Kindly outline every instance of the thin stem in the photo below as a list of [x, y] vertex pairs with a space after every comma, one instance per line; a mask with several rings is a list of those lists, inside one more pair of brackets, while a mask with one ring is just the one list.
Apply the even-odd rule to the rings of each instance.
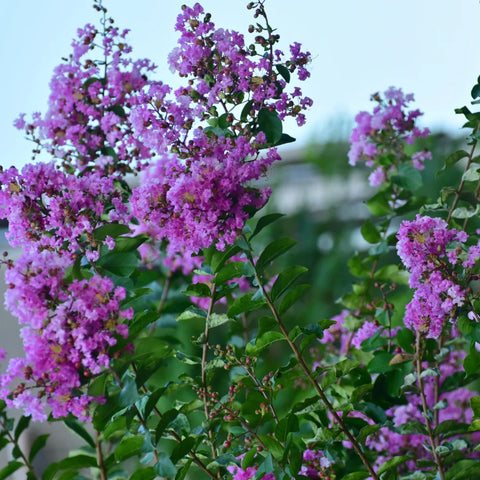
[[[459, 201], [465, 182], [463, 177], [458, 188], [453, 202], [451, 207], [450, 207], [449, 211], [446, 222], [450, 223], [453, 213]], [[471, 164], [473, 157], [474, 152], [477, 144], [477, 140], [474, 140], [468, 157], [467, 163], [464, 170], [464, 174], [468, 170]], [[467, 223], [467, 218], [464, 223], [464, 229]], [[476, 132], [479, 129], [477, 128]]]
[[[160, 316], [163, 310], [168, 294], [171, 283], [172, 272], [173, 271], [169, 270], [165, 279], [164, 286], [157, 311], [157, 312]], [[150, 328], [148, 335], [149, 336], [153, 335], [153, 334], [155, 330], [155, 321]]]
[[[132, 405], [135, 411], [137, 417], [140, 423], [146, 432], [150, 431], [149, 430], [147, 425], [141, 414], [141, 413], [138, 408], [138, 407], [134, 404]], [[123, 383], [117, 373], [112, 369], [110, 371], [121, 389], [123, 388]], [[159, 460], [158, 454], [156, 450], [156, 448], [154, 448], [153, 452], [156, 462], [160, 461]]]
[[[188, 453], [195, 463], [211, 478], [215, 480], [218, 480], [216, 476], [211, 472], [208, 469], [202, 461], [201, 461], [193, 450], [190, 450]], [[180, 444], [182, 440], [181, 437], [173, 430], [169, 430], [168, 433]], [[163, 416], [156, 406], [152, 409], [159, 419], [163, 419]], [[148, 393], [148, 389], [142, 384], [141, 389], [144, 393]], [[132, 368], [135, 374], [138, 373], [135, 366], [132, 362]], [[115, 376], [116, 380], [119, 376]]]
[[0, 426], [6, 433], [10, 441], [15, 447], [20, 454], [20, 456], [22, 459], [26, 467], [36, 480], [36, 477], [37, 479], [33, 466], [24, 453], [21, 448], [18, 442], [7, 428], [3, 420], [4, 419], [0, 417]]
[[[253, 430], [247, 422], [247, 421], [243, 419], [239, 416], [233, 410], [223, 403], [219, 401], [219, 405], [227, 412], [231, 414], [234, 418], [238, 420], [244, 428], [246, 430], [254, 437], [262, 448], [267, 452], [270, 450], [268, 448], [259, 436], [257, 430]], [[287, 473], [278, 460], [277, 461], [274, 456], [273, 459], [275, 462], [285, 475], [287, 475]], [[258, 424], [257, 427], [258, 430]]]
[[[243, 368], [246, 373], [251, 379], [257, 387], [259, 391], [268, 403], [268, 406], [277, 424], [279, 421], [278, 416], [274, 407], [273, 402], [273, 398], [267, 395], [264, 389], [262, 383], [258, 379], [253, 372], [249, 370], [247, 365], [242, 364], [238, 358], [235, 355], [234, 358], [239, 366]], [[249, 342], [244, 342], [247, 343]]]
[[434, 435], [429, 415], [429, 411], [425, 395], [423, 379], [421, 378], [422, 368], [422, 356], [421, 335], [417, 330], [416, 343], [416, 368], [421, 399], [423, 411], [423, 415], [425, 419], [430, 446], [432, 450], [432, 454], [436, 463], [441, 480], [445, 480], [445, 476], [440, 458], [436, 452], [437, 440]]
[[104, 460], [101, 443], [99, 431], [95, 430], [95, 434], [96, 434], [95, 438], [96, 448], [97, 460], [98, 466], [100, 470], [100, 479], [103, 480], [107, 480], [107, 472], [105, 467]]
[[325, 393], [313, 376], [310, 369], [306, 364], [297, 346], [290, 338], [287, 330], [275, 306], [264, 287], [257, 270], [250, 251], [245, 252], [255, 272], [255, 277], [258, 285], [261, 289], [264, 297], [280, 329], [306, 376], [316, 391], [320, 398], [344, 433], [369, 472], [373, 480], [379, 480], [379, 478], [369, 461], [366, 457], [361, 447], [333, 406], [328, 399]]
[[[435, 378], [434, 387], [434, 405], [435, 405], [439, 402], [440, 396], [440, 376], [436, 376]], [[439, 409], [435, 409], [434, 412], [434, 421], [435, 425], [439, 425]], [[440, 336], [438, 344], [439, 344], [439, 350], [441, 350], [443, 346], [443, 338], [444, 337]], [[437, 365], [438, 367], [438, 363], [437, 361]]]
[[[209, 322], [213, 311], [216, 288], [215, 284], [212, 283], [210, 289], [210, 300], [206, 317], [202, 352], [201, 367], [201, 372], [204, 406], [204, 411], [206, 422], [210, 422], [210, 415], [207, 392], [207, 373], [206, 369], [207, 363], [208, 343], [209, 335]], [[208, 435], [211, 445], [211, 449], [214, 460], [217, 456], [215, 445], [213, 431], [209, 428], [208, 431]]]

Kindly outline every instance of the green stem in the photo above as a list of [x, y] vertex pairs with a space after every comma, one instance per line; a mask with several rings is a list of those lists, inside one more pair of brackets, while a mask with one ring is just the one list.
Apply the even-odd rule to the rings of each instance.
[[429, 410], [426, 399], [423, 380], [421, 377], [422, 369], [422, 356], [421, 335], [417, 330], [416, 343], [416, 370], [418, 378], [418, 383], [424, 416], [430, 445], [433, 457], [438, 469], [440, 480], [445, 480], [445, 476], [441, 460], [436, 451], [437, 444], [437, 440], [434, 434], [429, 416]]
[[11, 433], [6, 426], [5, 421], [4, 423], [3, 418], [0, 417], [0, 426], [6, 433], [10, 441], [14, 446], [20, 454], [20, 456], [29, 472], [35, 479], [37, 478], [35, 474], [35, 472], [33, 466], [24, 453], [21, 448], [18, 441], [14, 438]]
[[[208, 308], [207, 315], [205, 320], [204, 341], [202, 350], [201, 369], [202, 386], [203, 392], [204, 412], [207, 424], [210, 420], [209, 402], [207, 392], [207, 374], [206, 370], [207, 362], [208, 345], [209, 333], [209, 322], [213, 311], [216, 288], [215, 284], [212, 283], [210, 289], [210, 300]], [[213, 431], [209, 428], [208, 431], [208, 435], [211, 445], [212, 457], [214, 460], [217, 456], [215, 445]]]
[[97, 460], [98, 466], [100, 470], [100, 479], [103, 480], [107, 480], [107, 472], [105, 467], [102, 449], [99, 431], [95, 430], [96, 438], [95, 437], [96, 448]]
[[[453, 213], [459, 201], [465, 183], [465, 179], [464, 181], [463, 177], [458, 188], [452, 205], [449, 210], [446, 222], [450, 223]], [[473, 159], [473, 155], [477, 144], [477, 140], [474, 140], [468, 156], [467, 163], [465, 167], [464, 172], [468, 171]], [[469, 219], [465, 219], [464, 225], [464, 229], [465, 229]], [[480, 126], [476, 130], [477, 132]]]
[[255, 271], [255, 278], [259, 287], [262, 291], [264, 297], [281, 331], [294, 354], [305, 375], [316, 391], [318, 395], [336, 422], [342, 430], [374, 480], [379, 480], [378, 476], [363, 452], [361, 447], [333, 406], [328, 399], [325, 393], [313, 376], [310, 369], [306, 364], [296, 344], [289, 338], [289, 334], [275, 306], [264, 287], [257, 270], [250, 251], [246, 251], [247, 257]]

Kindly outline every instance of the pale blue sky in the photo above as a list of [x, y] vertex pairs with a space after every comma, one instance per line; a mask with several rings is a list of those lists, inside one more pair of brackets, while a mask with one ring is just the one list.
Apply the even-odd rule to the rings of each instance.
[[[267, 0], [271, 23], [277, 27], [286, 51], [288, 43], [299, 41], [312, 52], [311, 79], [304, 84], [304, 91], [316, 101], [305, 128], [299, 130], [294, 126], [288, 128], [288, 133], [298, 138], [302, 143], [321, 136], [326, 131], [333, 130], [339, 116], [352, 120], [357, 111], [370, 108], [369, 97], [371, 93], [395, 85], [415, 94], [417, 106], [426, 113], [422, 124], [458, 132], [462, 120], [453, 113], [454, 109], [470, 102], [470, 89], [480, 72], [480, 4], [478, 0]], [[14, 1], [0, 0], [0, 15], [2, 26], [0, 33], [0, 86], [1, 98], [0, 131], [1, 150], [0, 163], [5, 166], [25, 164], [30, 157], [31, 146], [12, 126], [12, 121], [21, 112], [45, 111], [48, 94], [48, 85], [52, 71], [62, 56], [69, 53], [69, 46], [77, 27], [96, 20], [90, 0], [20, 0]], [[105, 4], [119, 26], [132, 29], [129, 39], [137, 57], [149, 57], [159, 65], [158, 77], [170, 82], [171, 75], [166, 66], [166, 56], [175, 45], [177, 35], [172, 28], [183, 0], [106, 0]], [[245, 9], [248, 0], [203, 0], [204, 7], [213, 14], [213, 19], [218, 26], [245, 31], [251, 20], [250, 12]]]

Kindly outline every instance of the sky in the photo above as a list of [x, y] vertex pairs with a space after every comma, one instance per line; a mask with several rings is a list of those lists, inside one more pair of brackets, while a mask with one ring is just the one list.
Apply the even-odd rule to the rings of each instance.
[[[453, 110], [471, 102], [470, 91], [480, 73], [480, 4], [478, 0], [266, 0], [271, 24], [279, 30], [282, 50], [287, 51], [290, 43], [297, 41], [312, 53], [311, 78], [303, 84], [304, 92], [314, 100], [314, 108], [307, 114], [308, 124], [300, 129], [291, 123], [285, 131], [298, 139], [297, 146], [345, 133], [345, 125], [351, 125], [357, 112], [371, 108], [370, 95], [394, 85], [415, 94], [415, 106], [424, 112], [421, 125], [458, 134], [463, 121]], [[0, 164], [4, 166], [21, 166], [30, 160], [31, 144], [11, 124], [18, 114], [46, 110], [52, 71], [62, 57], [70, 54], [70, 44], [77, 28], [88, 22], [95, 23], [97, 16], [89, 0], [23, 0], [11, 1], [1, 0], [0, 5], [2, 24], [0, 31], [0, 139], [1, 145]], [[185, 0], [103, 0], [118, 27], [131, 29], [129, 40], [135, 57], [152, 59], [158, 66], [158, 78], [168, 83], [177, 82], [169, 71], [166, 62], [167, 55], [175, 46], [178, 35], [173, 28], [177, 14]], [[202, 4], [212, 15], [217, 26], [245, 32], [252, 20], [250, 11], [246, 10], [247, 0], [203, 0]]]

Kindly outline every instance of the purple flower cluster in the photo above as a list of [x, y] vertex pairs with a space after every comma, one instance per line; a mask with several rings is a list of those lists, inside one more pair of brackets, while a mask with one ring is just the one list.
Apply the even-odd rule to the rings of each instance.
[[[385, 412], [394, 424], [392, 428], [383, 427], [374, 435], [368, 438], [367, 445], [382, 455], [376, 461], [378, 466], [395, 455], [413, 455], [414, 459], [407, 464], [410, 471], [417, 469], [416, 460], [432, 458], [425, 447], [427, 436], [419, 433], [405, 434], [399, 433], [401, 427], [412, 422], [426, 423], [423, 414], [422, 400], [419, 394], [407, 395], [407, 404], [395, 406]], [[467, 423], [471, 422], [473, 414], [470, 405], [470, 399], [476, 394], [467, 388], [459, 387], [452, 391], [443, 392], [437, 399], [435, 394], [436, 386], [436, 381], [434, 377], [425, 377], [424, 382], [424, 391], [428, 408], [432, 409], [438, 401], [446, 406], [438, 410], [438, 423], [450, 420]], [[452, 350], [439, 365], [440, 373], [440, 391], [444, 381], [452, 375], [462, 369], [461, 365], [464, 354]], [[465, 452], [469, 457], [473, 454]]]
[[[6, 273], [6, 281], [9, 286], [6, 296], [6, 307], [16, 316], [23, 327], [21, 333], [26, 357], [11, 359], [6, 373], [0, 377], [1, 397], [6, 400], [8, 406], [22, 408], [36, 420], [47, 420], [46, 407], [50, 408], [54, 417], [62, 417], [70, 413], [84, 420], [89, 418], [88, 407], [91, 402], [102, 400], [82, 393], [80, 387], [110, 365], [109, 349], [117, 343], [118, 336], [128, 337], [128, 327], [121, 320], [132, 318], [133, 310], [121, 311], [119, 305], [126, 295], [125, 288], [119, 287], [115, 288], [111, 280], [95, 275], [87, 280], [73, 280], [70, 284], [65, 281], [66, 272], [72, 263], [68, 256], [62, 256], [55, 252], [46, 250], [24, 254]], [[12, 395], [9, 389], [13, 383], [17, 383]]]
[[[405, 266], [411, 273], [409, 280], [410, 287], [415, 289], [414, 297], [407, 306], [404, 321], [405, 325], [435, 338], [439, 336], [447, 319], [455, 317], [456, 308], [464, 305], [466, 292], [461, 285], [454, 268], [464, 256], [464, 243], [468, 237], [465, 232], [449, 229], [447, 223], [443, 219], [417, 215], [416, 219], [410, 222], [404, 221], [399, 230], [397, 248], [398, 254]], [[478, 246], [471, 247], [467, 259], [463, 263], [463, 267], [472, 267], [475, 259], [480, 256]]]
[[[7, 238], [12, 247], [21, 247], [27, 251], [57, 250], [74, 254], [79, 250], [85, 253], [90, 260], [97, 260], [99, 244], [92, 237], [93, 230], [109, 221], [128, 220], [126, 207], [123, 203], [121, 190], [114, 186], [113, 178], [104, 177], [98, 172], [88, 172], [80, 177], [60, 171], [53, 162], [26, 165], [20, 173], [14, 166], [6, 171], [0, 170], [0, 217], [8, 220], [10, 226]], [[108, 206], [114, 204], [115, 210], [107, 211]]]
[[[287, 82], [273, 69], [282, 67], [290, 73], [297, 70], [301, 78], [307, 78], [305, 67], [310, 54], [301, 52], [299, 43], [292, 46], [292, 57], [280, 66], [282, 53], [275, 50], [275, 59], [266, 48], [266, 55], [256, 54], [254, 46], [246, 49], [244, 37], [240, 33], [215, 27], [209, 14], [205, 14], [201, 6], [197, 3], [193, 8], [185, 7], [177, 20], [176, 28], [181, 34], [179, 45], [169, 57], [171, 68], [181, 76], [190, 78], [188, 85], [175, 91], [172, 99], [170, 87], [161, 83], [153, 84], [139, 94], [130, 117], [137, 138], [161, 157], [143, 176], [141, 186], [134, 191], [132, 199], [132, 215], [140, 224], [135, 232], [148, 233], [154, 240], [168, 240], [168, 257], [173, 258], [179, 254], [186, 256], [214, 243], [221, 249], [233, 242], [248, 216], [246, 207], [261, 208], [268, 198], [270, 191], [253, 188], [250, 183], [264, 174], [272, 162], [280, 158], [275, 148], [270, 148], [265, 133], [257, 128], [259, 116], [272, 114], [281, 120], [287, 116], [296, 117], [299, 124], [304, 123], [302, 111], [311, 105], [311, 100], [303, 96], [298, 86], [291, 94], [286, 92]], [[220, 115], [216, 108], [221, 106], [225, 113]], [[260, 157], [259, 149], [265, 149], [265, 154]], [[211, 126], [203, 125], [206, 119]]]
[[[179, 47], [170, 55], [170, 66], [188, 80], [186, 85], [173, 93], [168, 85], [148, 79], [155, 66], [148, 60], [132, 60], [126, 39], [127, 31], [120, 31], [105, 17], [100, 30], [89, 24], [78, 31], [71, 55], [54, 70], [47, 114], [35, 114], [29, 123], [22, 114], [14, 124], [25, 131], [36, 144], [34, 154], [44, 151], [57, 161], [0, 171], [0, 217], [9, 221], [8, 241], [24, 251], [16, 264], [7, 261], [7, 306], [20, 320], [26, 355], [25, 359], [12, 359], [7, 374], [1, 377], [2, 394], [12, 406], [21, 406], [36, 419], [45, 419], [48, 407], [57, 418], [70, 412], [82, 419], [88, 418], [88, 406], [94, 399], [83, 393], [81, 387], [110, 365], [112, 348], [119, 337], [128, 337], [128, 328], [121, 319], [130, 319], [134, 312], [120, 310], [125, 290], [114, 286], [110, 278], [102, 278], [99, 257], [116, 246], [114, 237], [98, 238], [97, 229], [111, 222], [129, 224], [134, 234], [149, 235], [140, 252], [147, 257], [159, 244], [167, 267], [189, 271], [201, 261], [194, 255], [214, 243], [220, 250], [233, 243], [252, 210], [263, 207], [271, 191], [252, 186], [280, 156], [274, 147], [281, 139], [281, 119], [295, 117], [299, 125], [304, 123], [303, 111], [313, 103], [297, 88], [287, 90], [290, 75], [296, 72], [301, 80], [308, 78], [309, 53], [302, 52], [300, 44], [291, 45], [289, 58], [282, 61], [283, 53], [272, 48], [279, 36], [256, 37], [254, 45], [246, 47], [244, 37], [237, 32], [216, 28], [198, 3], [192, 8], [185, 7], [177, 20]], [[141, 185], [132, 190], [125, 180], [125, 174], [143, 172]], [[276, 125], [273, 134], [261, 122]], [[159, 159], [150, 166], [149, 160], [157, 154]]]
[[179, 252], [185, 255], [193, 253], [216, 242], [218, 248], [223, 249], [225, 245], [233, 243], [248, 217], [245, 206], [262, 207], [268, 198], [270, 189], [259, 190], [249, 187], [248, 182], [259, 177], [262, 173], [262, 167], [277, 158], [276, 154], [267, 156], [264, 162], [242, 162], [243, 157], [254, 150], [241, 136], [236, 143], [234, 150], [228, 150], [228, 140], [218, 142], [218, 148], [213, 156], [200, 159], [186, 166], [177, 157], [165, 155], [157, 163], [144, 173], [142, 185], [134, 190], [131, 198], [132, 214], [140, 224], [135, 228], [135, 233], [145, 233], [157, 240], [167, 239], [169, 243], [167, 249], [168, 253], [172, 256]]
[[[132, 168], [136, 168], [135, 162], [151, 157], [151, 152], [132, 135], [132, 130], [128, 115], [130, 109], [136, 102], [136, 94], [149, 83], [147, 75], [156, 68], [148, 59], [133, 60], [127, 56], [131, 51], [131, 47], [124, 41], [129, 30], [120, 31], [110, 23], [103, 32], [99, 32], [95, 27], [89, 24], [78, 30], [78, 38], [72, 42], [73, 52], [65, 61], [56, 67], [50, 85], [49, 109], [43, 117], [37, 112], [30, 122], [26, 122], [23, 114], [16, 120], [15, 125], [26, 132], [39, 147], [33, 153], [39, 153], [41, 148], [62, 161], [65, 166], [71, 165], [81, 170], [93, 168], [111, 175], [124, 173]], [[99, 43], [102, 51], [101, 61], [85, 57], [90, 51], [98, 48]]]
[[[307, 449], [303, 453], [303, 462], [299, 474], [307, 478], [314, 479], [320, 478], [326, 480], [334, 479], [335, 477], [331, 468], [332, 464], [325, 456], [323, 452], [319, 450]], [[262, 480], [276, 480], [277, 477], [271, 472], [260, 477], [255, 476], [259, 466], [254, 465], [243, 469], [236, 465], [226, 467], [228, 471], [232, 476], [232, 480], [248, 480], [254, 478], [258, 478]], [[245, 454], [244, 454], [236, 458], [241, 460]]]
[[[413, 144], [417, 138], [426, 136], [430, 133], [427, 128], [421, 129], [416, 125], [416, 121], [422, 114], [418, 109], [412, 110], [407, 110], [408, 104], [414, 100], [412, 93], [404, 95], [401, 89], [391, 87], [384, 92], [383, 98], [377, 93], [371, 97], [377, 104], [372, 113], [362, 111], [355, 116], [356, 125], [350, 137], [351, 147], [348, 155], [350, 164], [354, 165], [360, 161], [364, 161], [367, 166], [376, 168], [369, 177], [371, 186], [379, 186], [385, 182], [389, 174], [395, 171], [400, 161], [405, 162], [407, 157], [404, 151], [404, 143]], [[413, 166], [420, 170], [424, 168], [423, 163], [425, 159], [431, 159], [431, 153], [427, 151], [421, 151], [412, 155], [411, 160]]]

